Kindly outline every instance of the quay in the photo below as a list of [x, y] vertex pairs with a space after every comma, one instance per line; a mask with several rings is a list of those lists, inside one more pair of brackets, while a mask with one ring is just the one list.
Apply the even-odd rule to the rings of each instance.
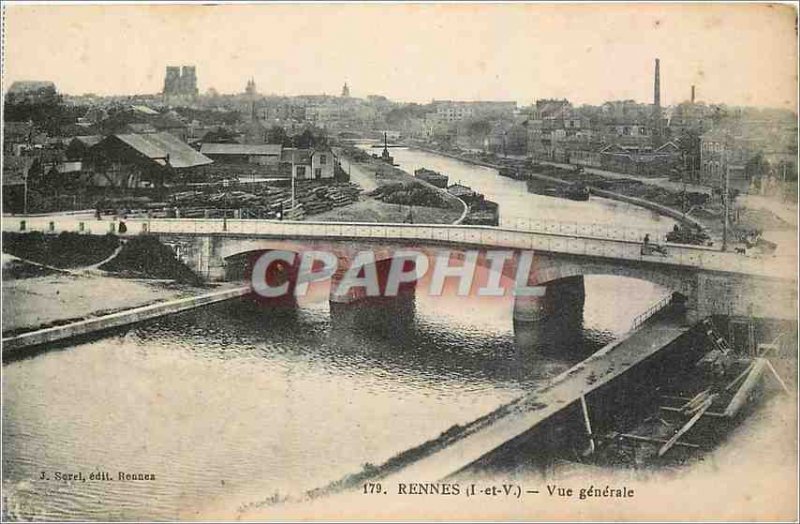
[[60, 341], [75, 337], [92, 334], [196, 308], [244, 296], [250, 292], [250, 286], [241, 286], [193, 296], [133, 308], [123, 311], [82, 320], [63, 325], [27, 332], [2, 339], [2, 359], [17, 356], [27, 349], [44, 344]]
[[620, 380], [636, 368], [661, 356], [694, 327], [681, 319], [656, 314], [650, 320], [548, 382], [545, 386], [499, 408], [494, 412], [463, 428], [461, 432], [441, 447], [433, 446], [434, 450], [401, 468], [385, 474], [380, 480], [384, 482], [434, 482], [447, 479], [472, 468], [494, 455], [502, 454], [505, 448], [519, 446], [547, 422], [571, 409], [584, 415], [586, 444], [593, 443], [593, 425], [592, 398], [613, 381]]

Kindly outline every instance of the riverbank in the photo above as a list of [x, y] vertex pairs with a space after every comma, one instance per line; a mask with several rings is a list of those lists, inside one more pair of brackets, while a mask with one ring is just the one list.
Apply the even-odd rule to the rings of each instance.
[[[2, 302], [4, 355], [15, 349], [89, 333], [185, 309], [187, 304], [174, 308], [166, 305], [173, 301], [191, 301], [202, 295], [236, 286], [228, 285], [215, 289], [202, 283], [190, 270], [176, 259], [174, 253], [154, 237], [138, 237], [121, 244], [115, 236], [74, 238], [70, 233], [53, 236], [31, 233], [27, 234], [4, 234], [4, 250], [29, 254], [38, 260], [32, 261], [3, 252]], [[143, 315], [130, 313], [137, 308], [152, 308]]]
[[[410, 147], [467, 163], [499, 170], [503, 168], [521, 171], [522, 178], [535, 180], [532, 190], [541, 189], [540, 193], [549, 196], [559, 188], [577, 183], [587, 185], [593, 194], [645, 208], [695, 228], [703, 228], [718, 246], [723, 236], [722, 216], [724, 210], [720, 197], [711, 194], [710, 188], [688, 184], [686, 197], [683, 192], [683, 185], [663, 178], [646, 178], [588, 168], [578, 171], [577, 166], [548, 162], [532, 163], [525, 157], [515, 157], [503, 158], [470, 152], [443, 151], [420, 144], [409, 144]], [[742, 235], [753, 230], [763, 231], [768, 239], [775, 233], [794, 229], [796, 221], [787, 220], [796, 208], [781, 207], [776, 213], [774, 207], [748, 195], [742, 195], [735, 202], [729, 214], [729, 243], [735, 246]]]
[[111, 276], [98, 273], [71, 274], [59, 273], [20, 279], [4, 279], [2, 286], [3, 337], [10, 336], [92, 318], [154, 303], [196, 295], [209, 289], [162, 280], [132, 279]]

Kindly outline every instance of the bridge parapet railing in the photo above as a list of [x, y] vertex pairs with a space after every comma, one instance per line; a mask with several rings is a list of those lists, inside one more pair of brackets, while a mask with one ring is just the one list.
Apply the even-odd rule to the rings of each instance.
[[667, 307], [671, 303], [672, 295], [665, 295], [663, 298], [649, 306], [648, 309], [638, 315], [632, 320], [631, 331], [634, 331], [655, 314]]
[[[615, 229], [617, 226], [579, 223], [547, 222], [525, 219], [506, 219], [500, 227], [486, 226], [285, 221], [246, 219], [150, 219], [137, 217], [125, 221], [130, 235], [148, 232], [152, 234], [240, 234], [332, 238], [413, 239], [504, 246], [511, 248], [563, 252], [696, 267], [711, 270], [743, 272], [770, 275], [770, 268], [794, 267], [797, 261], [788, 257], [756, 257], [721, 251], [711, 247], [670, 244], [665, 245], [667, 256], [641, 253], [642, 228], [629, 228]], [[15, 217], [3, 219], [3, 230], [18, 232], [36, 231], [55, 234], [65, 231], [92, 234], [118, 233], [119, 221], [98, 220], [81, 217]]]
[[642, 241], [645, 235], [650, 235], [654, 241], [661, 241], [666, 233], [666, 227], [637, 227], [614, 223], [607, 223], [603, 224], [584, 222], [572, 222], [538, 219], [526, 217], [504, 216], [501, 220], [500, 227], [525, 231], [581, 237], [590, 237], [617, 240], [634, 241]]

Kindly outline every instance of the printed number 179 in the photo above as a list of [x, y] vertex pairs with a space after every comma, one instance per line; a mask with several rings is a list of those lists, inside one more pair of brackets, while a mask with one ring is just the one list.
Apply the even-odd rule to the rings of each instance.
[[363, 494], [379, 494], [383, 493], [383, 489], [381, 483], [365, 483], [363, 486]]

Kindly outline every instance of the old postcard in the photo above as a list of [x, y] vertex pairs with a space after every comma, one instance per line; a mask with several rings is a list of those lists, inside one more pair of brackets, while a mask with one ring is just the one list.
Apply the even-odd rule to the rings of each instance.
[[797, 3], [313, 3], [4, 3], [2, 14], [2, 521], [798, 521], [797, 349], [798, 62]]

